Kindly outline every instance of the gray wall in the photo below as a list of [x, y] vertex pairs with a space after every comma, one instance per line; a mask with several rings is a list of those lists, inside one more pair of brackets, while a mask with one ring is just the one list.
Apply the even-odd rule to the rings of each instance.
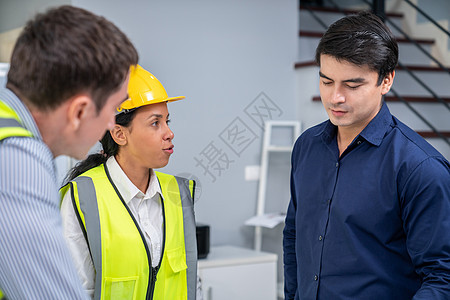
[[0, 33], [14, 29], [19, 27], [24, 26], [27, 20], [31, 18], [38, 12], [44, 12], [47, 8], [64, 4], [69, 4], [72, 2], [69, 0], [0, 0]]
[[[128, 2], [100, 0], [73, 0], [73, 5], [83, 7], [106, 17], [119, 26], [131, 39], [138, 49], [141, 64], [152, 72], [164, 85], [170, 95], [186, 95], [185, 100], [169, 104], [174, 134], [175, 152], [164, 172], [196, 177], [200, 188], [197, 192], [196, 215], [198, 221], [211, 225], [211, 241], [213, 245], [226, 244], [251, 247], [253, 243], [253, 230], [243, 225], [244, 221], [255, 214], [258, 182], [244, 180], [245, 165], [259, 165], [262, 133], [257, 116], [253, 115], [258, 108], [263, 118], [288, 120], [296, 118], [294, 109], [295, 77], [294, 65], [297, 49], [297, 0], [234, 0], [222, 1], [201, 0], [191, 1], [173, 0], [133, 1], [133, 9]], [[289, 155], [272, 159], [278, 164], [272, 164], [273, 176], [269, 189], [274, 197], [270, 201], [281, 203], [277, 210], [285, 211], [289, 198]], [[199, 165], [196, 159], [209, 168], [208, 172]], [[281, 165], [286, 166], [281, 170], [276, 170]]]

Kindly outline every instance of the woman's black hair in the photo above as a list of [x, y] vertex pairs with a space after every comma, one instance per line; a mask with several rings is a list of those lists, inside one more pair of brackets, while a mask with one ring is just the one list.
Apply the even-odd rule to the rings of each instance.
[[[119, 146], [113, 139], [111, 135], [109, 129], [105, 134], [100, 141], [103, 149], [100, 153], [91, 154], [84, 160], [79, 162], [70, 170], [65, 178], [63, 186], [65, 185], [70, 181], [87, 171], [102, 164], [106, 162], [109, 157], [114, 156], [118, 153]], [[115, 120], [117, 124], [126, 127], [128, 127], [134, 118], [136, 114], [137, 108], [129, 111], [117, 114]]]

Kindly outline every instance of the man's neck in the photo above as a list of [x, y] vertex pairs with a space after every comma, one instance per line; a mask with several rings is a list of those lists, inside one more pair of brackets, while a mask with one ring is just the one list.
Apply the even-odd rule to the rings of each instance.
[[351, 143], [360, 133], [364, 128], [352, 128], [338, 127], [337, 134], [337, 142], [339, 150], [339, 156], [341, 156]]
[[42, 111], [33, 108], [29, 108], [30, 112], [34, 119], [44, 142], [49, 148], [53, 154], [54, 157], [63, 154], [61, 149], [64, 149], [64, 141], [62, 133], [65, 127], [64, 125], [66, 122], [64, 119], [64, 115], [61, 110], [65, 109], [61, 106], [55, 110], [49, 111]]

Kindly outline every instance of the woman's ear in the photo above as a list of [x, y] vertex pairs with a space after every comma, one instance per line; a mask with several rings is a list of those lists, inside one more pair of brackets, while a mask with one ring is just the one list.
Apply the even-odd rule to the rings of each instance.
[[120, 125], [116, 124], [115, 124], [113, 128], [113, 129], [110, 130], [110, 133], [113, 139], [118, 145], [123, 146], [127, 144], [127, 141], [126, 128]]

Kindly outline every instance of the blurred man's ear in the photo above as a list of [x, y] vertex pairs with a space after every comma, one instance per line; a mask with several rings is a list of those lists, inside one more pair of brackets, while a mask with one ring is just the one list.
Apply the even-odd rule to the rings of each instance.
[[86, 95], [78, 95], [69, 100], [67, 112], [67, 116], [68, 122], [70, 127], [75, 131], [80, 127], [82, 120], [89, 116], [89, 110], [91, 106], [95, 106], [91, 98]]

